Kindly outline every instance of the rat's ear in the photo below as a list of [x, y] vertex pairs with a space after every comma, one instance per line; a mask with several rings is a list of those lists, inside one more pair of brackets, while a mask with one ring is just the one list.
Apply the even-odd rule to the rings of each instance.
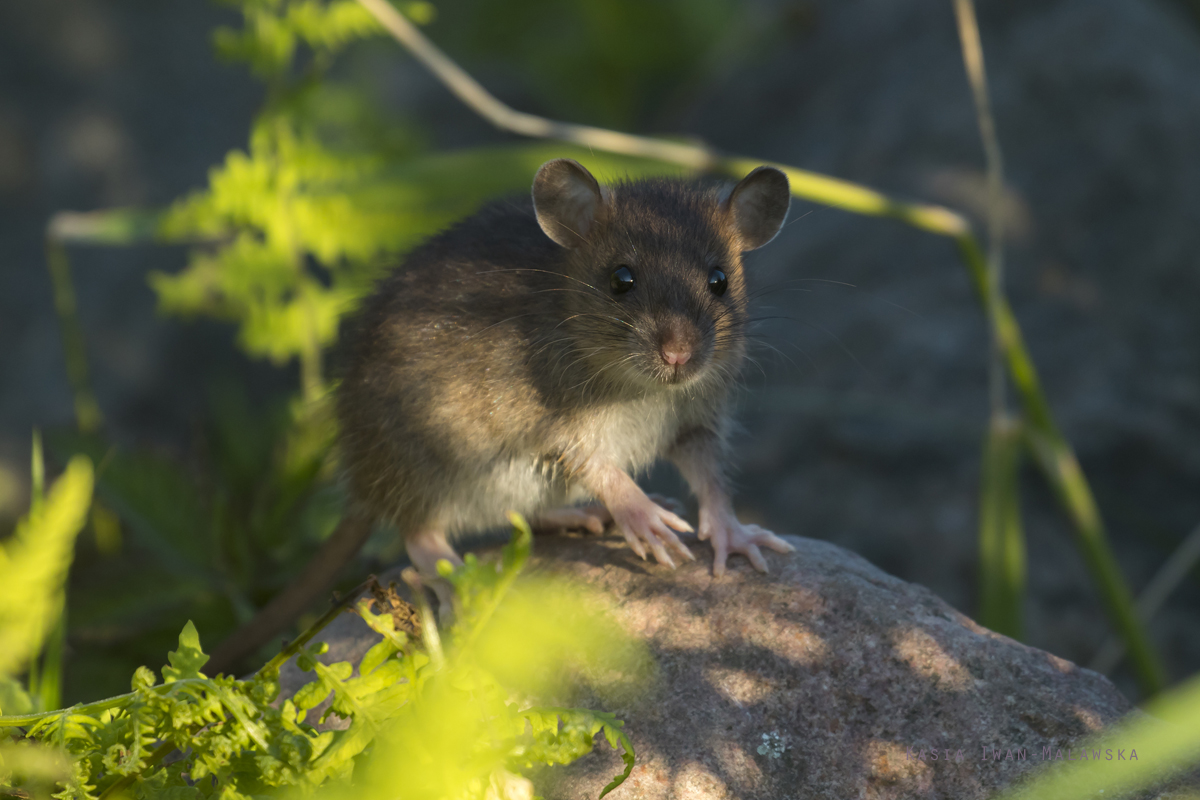
[[604, 217], [606, 194], [591, 173], [576, 161], [569, 159], [556, 159], [543, 164], [534, 178], [532, 192], [535, 213], [540, 227], [554, 241], [568, 249], [583, 244], [594, 225]]
[[735, 186], [721, 202], [721, 209], [728, 215], [733, 226], [739, 235], [744, 251], [754, 250], [770, 242], [782, 228], [790, 206], [790, 189], [788, 180], [782, 171], [772, 167], [759, 166]]

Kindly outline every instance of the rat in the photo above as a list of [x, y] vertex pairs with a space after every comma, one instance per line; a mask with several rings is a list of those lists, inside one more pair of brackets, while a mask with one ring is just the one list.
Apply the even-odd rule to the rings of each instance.
[[713, 545], [713, 574], [724, 575], [729, 554], [742, 554], [760, 571], [768, 570], [761, 548], [787, 553], [794, 548], [771, 532], [736, 519], [726, 471], [731, 398], [745, 356], [748, 297], [742, 254], [771, 242], [784, 224], [791, 200], [787, 177], [776, 168], [761, 166], [731, 188], [660, 178], [602, 185], [578, 162], [560, 158], [540, 166], [529, 197], [494, 203], [425, 242], [379, 283], [346, 327], [341, 382], [336, 395], [340, 454], [350, 500], [344, 519], [297, 578], [213, 653], [210, 669], [228, 668], [280, 631], [332, 583], [339, 570], [360, 550], [376, 520], [396, 525], [413, 564], [441, 597], [447, 587], [437, 581], [436, 562], [462, 563], [449, 541], [456, 535], [502, 526], [510, 509], [525, 515], [535, 529], [583, 527], [598, 533], [611, 523], [644, 560], [649, 553], [669, 567], [695, 556], [677, 535], [694, 531], [687, 521], [639, 488], [633, 477], [661, 458], [672, 460], [699, 499], [698, 537]]
[[[678, 533], [695, 533], [714, 547], [713, 574], [724, 575], [729, 554], [742, 554], [761, 572], [768, 568], [760, 548], [789, 553], [793, 547], [769, 531], [736, 519], [726, 472], [730, 393], [737, 383], [746, 347], [747, 291], [742, 254], [772, 241], [785, 222], [791, 200], [787, 177], [774, 167], [759, 167], [730, 189], [659, 178], [602, 185], [577, 161], [561, 158], [541, 165], [528, 198], [494, 203], [429, 240], [379, 283], [358, 314], [337, 399], [342, 462], [352, 500], [368, 516], [395, 524], [417, 571], [432, 578], [441, 559], [460, 565], [451, 537], [503, 525], [509, 509], [525, 515], [537, 527], [616, 527], [636, 554], [669, 566], [695, 557]], [[699, 500], [699, 530], [641, 490], [633, 477], [664, 457], [673, 462]]]

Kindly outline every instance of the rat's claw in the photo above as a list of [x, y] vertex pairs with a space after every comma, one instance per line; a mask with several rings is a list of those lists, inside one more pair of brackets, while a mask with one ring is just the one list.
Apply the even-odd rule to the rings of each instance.
[[711, 540], [714, 550], [713, 574], [719, 577], [725, 574], [727, 557], [733, 553], [739, 553], [746, 556], [754, 568], [761, 572], [768, 572], [768, 565], [759, 547], [765, 547], [780, 553], [794, 552], [794, 547], [771, 532], [757, 525], [742, 525], [730, 509], [723, 509], [716, 512], [702, 508], [699, 536], [702, 540]]
[[646, 560], [646, 549], [641, 539], [631, 532], [623, 527], [620, 530], [630, 547], [642, 560]]
[[695, 556], [679, 539], [675, 532], [693, 532], [692, 527], [678, 515], [663, 508], [640, 492], [630, 496], [624, 504], [609, 509], [616, 524], [634, 551], [644, 559], [647, 545], [658, 562], [673, 568], [677, 566], [668, 551], [668, 547], [686, 559], [694, 560]]

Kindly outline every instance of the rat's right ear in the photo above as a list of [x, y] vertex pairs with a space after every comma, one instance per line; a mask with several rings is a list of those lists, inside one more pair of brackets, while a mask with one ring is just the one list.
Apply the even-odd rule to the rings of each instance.
[[578, 246], [584, 242], [595, 225], [603, 217], [605, 208], [605, 193], [591, 173], [576, 161], [569, 159], [556, 159], [542, 165], [533, 181], [532, 195], [537, 221], [544, 232], [559, 245], [569, 248]]
[[786, 219], [790, 205], [790, 194], [789, 181], [783, 172], [773, 167], [760, 166], [739, 182], [721, 201], [721, 207], [731, 220], [740, 238], [743, 251], [754, 250], [770, 242], [780, 231]]

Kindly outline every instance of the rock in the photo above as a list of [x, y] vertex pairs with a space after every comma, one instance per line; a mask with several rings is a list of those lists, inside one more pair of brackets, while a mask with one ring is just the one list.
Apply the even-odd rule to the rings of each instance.
[[[1105, 677], [980, 627], [926, 589], [890, 576], [840, 546], [793, 536], [794, 555], [768, 555], [772, 573], [763, 577], [738, 559], [727, 578], [713, 579], [709, 546], [696, 543], [698, 560], [673, 572], [635, 558], [621, 539], [564, 535], [538, 539], [532, 566], [565, 574], [618, 600], [620, 623], [651, 647], [661, 670], [654, 696], [614, 710], [626, 723], [638, 753], [638, 766], [614, 798], [892, 798], [923, 797], [984, 798], [1040, 766], [1045, 748], [1055, 755], [1119, 718], [1131, 705]], [[602, 742], [593, 754], [566, 768], [549, 769], [537, 777], [539, 794], [556, 798], [593, 798], [620, 766], [616, 755]], [[327, 632], [333, 659], [357, 658], [376, 638], [357, 618], [346, 616]], [[294, 668], [283, 676], [285, 689], [296, 689], [304, 680]]]

